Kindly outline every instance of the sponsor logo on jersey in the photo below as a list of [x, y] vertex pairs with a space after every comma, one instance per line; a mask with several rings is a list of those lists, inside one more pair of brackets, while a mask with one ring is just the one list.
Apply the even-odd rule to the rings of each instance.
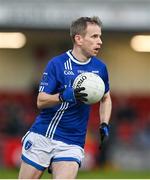
[[92, 73], [100, 74], [99, 73], [99, 71], [97, 70], [93, 70]]
[[78, 74], [83, 73], [87, 71], [84, 70], [77, 70], [77, 73], [80, 73]]
[[[77, 70], [77, 72], [80, 73], [78, 74], [87, 72], [89, 71], [81, 70]], [[91, 71], [92, 73], [99, 74], [99, 71], [98, 70], [95, 70]]]

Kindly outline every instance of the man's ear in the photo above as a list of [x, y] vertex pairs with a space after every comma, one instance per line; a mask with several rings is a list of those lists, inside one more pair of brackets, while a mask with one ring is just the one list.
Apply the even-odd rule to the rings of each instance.
[[83, 39], [83, 37], [81, 35], [77, 34], [77, 36], [76, 34], [74, 38], [77, 45], [82, 45]]

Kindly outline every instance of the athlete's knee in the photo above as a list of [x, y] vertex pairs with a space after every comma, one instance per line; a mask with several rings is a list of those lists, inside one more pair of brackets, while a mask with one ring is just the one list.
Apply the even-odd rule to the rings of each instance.
[[68, 162], [63, 161], [61, 162], [53, 162], [52, 165], [52, 175], [54, 179], [75, 179], [77, 175], [79, 166], [76, 162]]
[[43, 172], [44, 171], [41, 171], [32, 166], [28, 164], [23, 161], [22, 161], [19, 173], [18, 179], [38, 179], [42, 176]]

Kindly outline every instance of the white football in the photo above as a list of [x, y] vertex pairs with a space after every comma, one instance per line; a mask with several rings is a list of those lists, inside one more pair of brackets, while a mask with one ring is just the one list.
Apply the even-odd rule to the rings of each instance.
[[101, 77], [96, 74], [95, 74], [91, 72], [84, 72], [86, 73], [82, 73], [78, 75], [75, 79], [73, 83], [73, 88], [85, 87], [85, 90], [81, 91], [88, 94], [88, 96], [86, 98], [89, 100], [84, 103], [88, 104], [93, 104], [99, 102], [102, 98], [104, 94], [105, 90], [105, 85]]

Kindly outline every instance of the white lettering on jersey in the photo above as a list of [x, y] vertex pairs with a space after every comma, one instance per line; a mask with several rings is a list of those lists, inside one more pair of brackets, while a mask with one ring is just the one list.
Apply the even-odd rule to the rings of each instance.
[[73, 71], [68, 70], [64, 70], [64, 74], [67, 75], [74, 75]]
[[64, 64], [64, 69], [65, 67], [64, 74], [65, 75], [74, 75], [74, 71], [73, 73], [72, 68], [71, 59], [69, 58]]
[[83, 73], [88, 71], [81, 70], [77, 70], [77, 72], [80, 73], [78, 74]]
[[94, 71], [93, 69], [92, 73], [96, 73], [99, 74], [99, 71], [97, 70]]

